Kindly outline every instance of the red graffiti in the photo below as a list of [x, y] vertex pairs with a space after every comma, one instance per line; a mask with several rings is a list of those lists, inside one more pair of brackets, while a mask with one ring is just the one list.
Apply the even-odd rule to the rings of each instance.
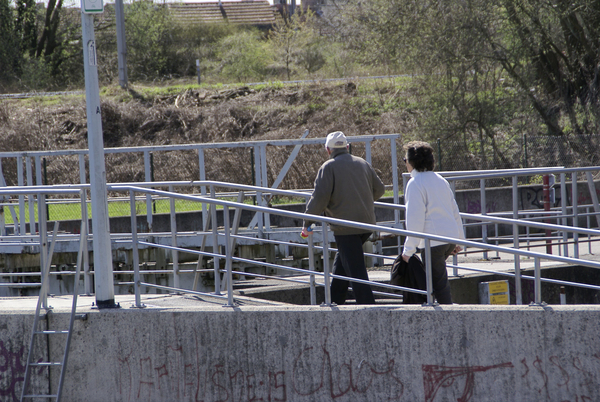
[[440, 388], [451, 385], [457, 377], [466, 376], [465, 386], [461, 397], [456, 400], [459, 402], [467, 402], [472, 398], [475, 381], [475, 372], [484, 372], [492, 369], [501, 368], [514, 368], [513, 364], [509, 362], [490, 366], [478, 366], [450, 367], [434, 365], [422, 365], [424, 386], [425, 392], [425, 402], [432, 401]]
[[564, 382], [558, 384], [559, 387], [566, 386], [566, 389], [569, 390], [569, 383], [570, 377], [567, 371], [560, 365], [558, 356], [551, 356], [549, 359], [552, 364], [559, 368], [560, 372], [564, 379]]
[[322, 390], [328, 391], [331, 398], [335, 399], [343, 396], [351, 392], [362, 394], [366, 393], [372, 385], [376, 376], [389, 376], [397, 385], [396, 394], [388, 399], [392, 400], [400, 399], [404, 391], [404, 386], [401, 380], [395, 376], [394, 371], [395, 360], [391, 359], [387, 362], [387, 366], [382, 369], [375, 368], [370, 362], [363, 360], [358, 364], [356, 372], [351, 358], [348, 363], [344, 363], [337, 369], [332, 365], [330, 353], [327, 348], [328, 328], [324, 327], [322, 331], [323, 338], [320, 353], [322, 353], [320, 364], [314, 371], [311, 367], [304, 368], [309, 356], [315, 359], [312, 355], [313, 347], [308, 347], [302, 350], [294, 362], [292, 379], [294, 392], [303, 396], [314, 395]]

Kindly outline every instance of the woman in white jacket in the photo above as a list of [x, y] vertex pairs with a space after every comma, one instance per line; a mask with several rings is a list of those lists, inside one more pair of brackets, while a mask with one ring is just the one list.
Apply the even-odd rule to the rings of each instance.
[[[406, 229], [409, 231], [425, 233], [460, 239], [465, 239], [463, 225], [453, 193], [448, 182], [441, 176], [433, 171], [435, 164], [432, 147], [427, 142], [413, 141], [404, 146], [406, 154], [404, 160], [411, 177], [406, 189], [405, 199], [406, 211]], [[440, 304], [452, 304], [450, 289], [445, 260], [451, 255], [460, 252], [462, 248], [454, 244], [450, 244], [437, 241], [431, 241], [431, 260], [434, 296]], [[407, 263], [411, 256], [417, 252], [417, 248], [421, 249], [421, 256], [425, 262], [424, 239], [408, 236], [405, 242], [402, 257]]]

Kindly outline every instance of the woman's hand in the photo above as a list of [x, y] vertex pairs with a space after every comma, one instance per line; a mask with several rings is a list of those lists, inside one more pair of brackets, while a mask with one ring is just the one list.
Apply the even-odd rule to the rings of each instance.
[[408, 262], [410, 258], [411, 257], [403, 254], [402, 257], [403, 260], [408, 263]]
[[455, 255], [462, 251], [462, 247], [460, 246], [456, 246], [454, 250], [450, 253], [453, 255]]

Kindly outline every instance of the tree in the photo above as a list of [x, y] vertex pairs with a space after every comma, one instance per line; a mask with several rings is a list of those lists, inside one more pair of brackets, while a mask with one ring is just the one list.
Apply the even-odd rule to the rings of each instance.
[[129, 75], [132, 80], [138, 79], [149, 80], [168, 76], [178, 62], [174, 57], [175, 51], [172, 33], [173, 22], [165, 5], [155, 4], [151, 1], [144, 0], [133, 2], [125, 8], [125, 25], [128, 56], [128, 67]]
[[244, 82], [251, 78], [263, 79], [267, 73], [267, 67], [271, 59], [267, 48], [261, 38], [258, 30], [245, 30], [226, 37], [219, 43], [222, 72], [227, 76], [234, 78], [240, 82]]
[[520, 0], [466, 0], [462, 2], [401, 0], [376, 0], [350, 6], [337, 24], [338, 32], [346, 44], [359, 50], [365, 62], [402, 66], [405, 70], [416, 74], [415, 82], [419, 82], [428, 106], [422, 122], [422, 134], [435, 138], [463, 137], [467, 147], [473, 140], [480, 143], [480, 155], [484, 165], [489, 145], [495, 157], [506, 161], [508, 149], [502, 149], [502, 142], [514, 134], [514, 121], [534, 112], [538, 119], [526, 129], [531, 132], [567, 136], [571, 133], [596, 133], [600, 127], [598, 96], [600, 52], [599, 40], [600, 4], [591, 0], [577, 2]]
[[37, 45], [37, 32], [36, 19], [37, 13], [35, 0], [16, 0], [16, 5], [17, 17], [15, 30], [20, 40], [21, 46], [21, 51], [25, 52], [31, 57], [35, 56]]
[[8, 0], [0, 0], [0, 81], [6, 82], [11, 80], [18, 71], [20, 57], [17, 38], [14, 29], [14, 14]]
[[306, 12], [297, 12], [289, 18], [279, 21], [269, 35], [269, 42], [274, 47], [277, 58], [285, 65], [287, 80], [291, 79], [292, 66], [295, 64], [303, 68], [310, 74], [314, 73], [325, 65], [325, 58], [321, 49], [322, 45], [322, 41], [318, 31], [315, 28], [316, 17], [309, 8]]
[[57, 36], [60, 20], [60, 13], [62, 6], [62, 0], [49, 0], [46, 9], [44, 27], [40, 38], [37, 44], [36, 57], [46, 56], [47, 57], [51, 56], [58, 44]]

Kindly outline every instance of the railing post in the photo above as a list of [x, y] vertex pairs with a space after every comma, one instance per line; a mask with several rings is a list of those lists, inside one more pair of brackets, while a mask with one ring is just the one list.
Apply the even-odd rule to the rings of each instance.
[[[550, 185], [549, 183], [550, 179], [550, 175], [543, 175], [543, 196], [544, 198], [543, 203], [545, 211], [550, 211], [551, 208], [550, 203]], [[545, 232], [546, 242], [546, 254], [552, 254], [552, 242], [550, 238], [552, 234], [550, 230], [546, 228]], [[545, 222], [547, 223], [551, 223], [549, 219], [546, 219]]]
[[[485, 179], [480, 179], [480, 192], [481, 214], [485, 216], [487, 214], [486, 201], [486, 186]], [[484, 222], [482, 222], [482, 242], [487, 244], [487, 224]], [[483, 253], [483, 259], [488, 261], [488, 252], [486, 248]]]
[[[586, 210], [587, 228], [590, 229], [591, 227], [591, 220], [589, 206]], [[588, 232], [588, 237], [587, 235], [588, 241], [588, 253], [591, 254], [592, 254], [591, 238], [591, 236]]]
[[224, 225], [225, 247], [226, 262], [225, 264], [227, 283], [227, 295], [228, 303], [223, 307], [234, 307], [235, 305], [233, 297], [232, 257], [233, 252], [232, 251], [233, 247], [230, 241], [230, 228], [229, 209], [226, 205], [223, 207]]
[[327, 223], [323, 222], [322, 228], [323, 238], [323, 260], [324, 280], [324, 284], [325, 300], [324, 304], [327, 306], [331, 306], [331, 283], [329, 261], [329, 241], [328, 228]]
[[145, 307], [145, 305], [141, 303], [141, 299], [140, 290], [141, 285], [139, 269], [139, 254], [138, 247], [137, 224], [137, 220], [135, 200], [135, 194], [133, 190], [130, 190], [130, 208], [131, 222], [132, 244], [132, 255], [133, 261], [132, 261], [134, 273], [134, 281], [135, 303], [134, 307], [139, 308]]
[[[23, 235], [27, 234], [26, 227], [26, 216], [25, 199], [25, 195], [19, 195], [18, 200], [19, 198], [19, 212], [20, 228], [19, 233]], [[18, 182], [19, 187], [25, 185], [24, 181], [23, 162], [23, 157], [18, 155], [17, 160]]]
[[[571, 176], [572, 180], [572, 208], [573, 212], [572, 225], [574, 227], [579, 227], [578, 218], [578, 200], [577, 177], [577, 172], [573, 172]], [[573, 233], [574, 253], [574, 258], [579, 258], [579, 241], [578, 243], [579, 234], [575, 232]]]
[[87, 191], [83, 187], [80, 191], [80, 196], [82, 219], [82, 230], [85, 234], [82, 233], [82, 239], [84, 239], [83, 250], [83, 258], [82, 258], [84, 277], [84, 291], [86, 295], [91, 295], [91, 283], [89, 267], [89, 254], [88, 249], [89, 231], [89, 227], [87, 205]]
[[600, 227], [600, 206], [597, 195], [595, 183], [594, 183], [592, 174], [590, 171], [586, 171], [586, 176], [588, 184], [589, 190], [593, 205], [596, 215], [595, 215], [597, 227]]
[[[48, 276], [44, 269], [50, 269], [51, 262], [47, 261], [48, 257], [47, 219], [44, 214], [39, 214], [39, 220], [40, 226], [39, 230], [40, 252], [40, 266], [42, 278], [47, 277]], [[42, 307], [47, 310], [50, 308], [47, 302], [48, 285], [47, 281], [43, 281], [41, 290], [42, 300]], [[38, 210], [43, 211], [46, 205], [44, 195], [40, 193], [38, 195]]]
[[[218, 227], [217, 218], [216, 204], [211, 204], [211, 214], [212, 236], [212, 240], [213, 244], [212, 251], [215, 256], [213, 259], [214, 284], [216, 296], [221, 294], [220, 260], [219, 257], [215, 257], [219, 252], [218, 232], [217, 231]], [[216, 199], [216, 195], [214, 185], [210, 184], [210, 198], [214, 200]]]
[[[567, 201], [566, 180], [566, 176], [565, 172], [560, 174], [561, 182], [561, 208], [563, 217], [562, 220], [562, 226], [568, 226], [567, 211]], [[563, 244], [563, 256], [567, 257], [569, 256], [568, 243], [568, 232], [563, 230], [562, 232]]]
[[[256, 178], [255, 187], [265, 187], [262, 182], [262, 168], [261, 170], [262, 162], [262, 153], [259, 145], [255, 145], [254, 148], [255, 172], [255, 180]], [[264, 223], [264, 212], [257, 212], [257, 221], [258, 237], [263, 239]], [[263, 199], [262, 192], [257, 191], [256, 196], [258, 206], [263, 206]]]
[[[261, 165], [262, 183], [262, 187], [268, 188], [269, 186], [268, 182], [267, 169], [266, 146], [265, 144], [260, 147], [261, 157]], [[266, 213], [263, 213], [264, 217], [264, 226], [267, 231], [270, 230], [270, 214]], [[267, 207], [267, 204], [261, 196], [261, 206]]]
[[[390, 139], [391, 155], [391, 163], [393, 183], [392, 182], [393, 190], [393, 196], [394, 204], [397, 205], [399, 204], [399, 193], [398, 170], [397, 152], [396, 145], [396, 139]], [[400, 222], [400, 212], [398, 209], [394, 209], [394, 221], [396, 224]]]
[[372, 164], [371, 147], [371, 141], [365, 141], [365, 160], [370, 164]]
[[[177, 233], [176, 214], [175, 199], [172, 197], [169, 198], [170, 206], [170, 215], [171, 237], [171, 243], [172, 247], [177, 247]], [[178, 251], [174, 249], [171, 252], [172, 259], [173, 275], [173, 287], [180, 288], [180, 280], [178, 260]], [[173, 185], [169, 185], [169, 192], [173, 193], [174, 189]]]
[[[521, 306], [522, 302], [522, 289], [521, 282], [520, 259], [516, 253], [514, 256], [515, 282], [516, 304]], [[519, 215], [518, 208], [518, 178], [515, 174], [512, 177], [512, 191], [513, 213], [513, 219], [517, 220]], [[517, 223], [513, 223], [513, 246], [515, 249], [519, 249], [519, 228]]]
[[[149, 232], [153, 232], [153, 217], [152, 198], [152, 194], [146, 193], [146, 212], [148, 228]], [[145, 182], [152, 182], [152, 163], [151, 159], [152, 155], [149, 151], [144, 151], [144, 158]]]
[[[29, 233], [34, 236], [36, 232], [35, 207], [35, 202], [33, 193], [28, 195], [29, 217]], [[33, 177], [33, 172], [31, 164], [31, 159], [28, 155], [25, 159], [25, 163], [27, 180], [27, 186], [34, 186]], [[38, 218], [39, 220], [39, 215], [46, 212], [46, 208], [42, 211], [38, 210]], [[48, 216], [45, 218], [48, 219]]]
[[309, 268], [309, 272], [311, 272], [309, 279], [310, 287], [310, 301], [311, 305], [316, 305], [316, 296], [315, 279], [315, 275], [311, 273], [315, 271], [314, 256], [314, 240], [313, 242], [314, 231], [313, 234], [308, 236], [308, 248]]
[[430, 240], [427, 238], [424, 239], [425, 245], [425, 263], [426, 273], [427, 295], [427, 301], [426, 306], [434, 306], [433, 291], [432, 265], [431, 258], [431, 251]]
[[[203, 182], [206, 181], [206, 171], [205, 167], [204, 148], [198, 148], [199, 174], [199, 180]], [[206, 203], [202, 203], [202, 226], [206, 228], [206, 223], [208, 219], [208, 212], [206, 207]], [[207, 193], [205, 185], [200, 186], [200, 191], [202, 196], [206, 196]]]
[[541, 296], [541, 275], [540, 258], [535, 256], [534, 261], [535, 278], [534, 280], [535, 284], [534, 285], [534, 304], [539, 305], [543, 304], [542, 303]]

